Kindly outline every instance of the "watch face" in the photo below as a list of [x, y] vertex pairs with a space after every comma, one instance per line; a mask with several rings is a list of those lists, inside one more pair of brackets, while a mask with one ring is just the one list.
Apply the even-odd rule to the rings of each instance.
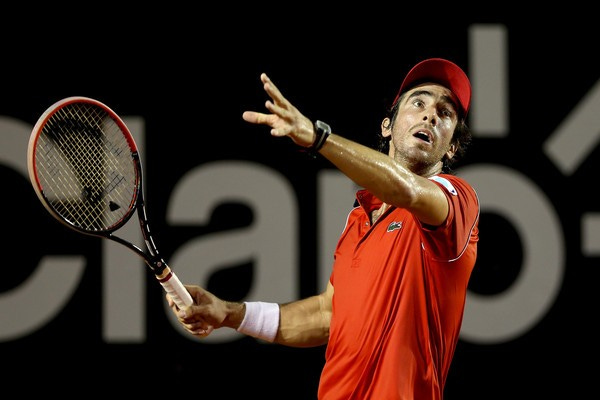
[[331, 132], [331, 127], [326, 123], [322, 121], [318, 120], [314, 123], [315, 131], [315, 136], [316, 134], [315, 140], [310, 147], [313, 151], [318, 151], [323, 145], [327, 138]]
[[318, 131], [322, 131], [318, 133], [321, 134], [325, 132], [330, 133], [331, 129], [329, 125], [323, 121], [317, 120], [315, 124], [316, 127]]

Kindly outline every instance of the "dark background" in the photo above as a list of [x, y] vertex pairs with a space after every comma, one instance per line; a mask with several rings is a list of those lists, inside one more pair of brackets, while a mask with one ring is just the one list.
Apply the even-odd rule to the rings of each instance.
[[[302, 275], [298, 283], [302, 296], [315, 293], [315, 174], [319, 169], [332, 167], [323, 160], [308, 161], [285, 140], [271, 139], [266, 128], [248, 126], [241, 118], [243, 110], [262, 110], [265, 99], [258, 76], [266, 71], [283, 92], [306, 116], [327, 121], [339, 133], [368, 145], [378, 130], [385, 106], [393, 99], [407, 69], [423, 58], [438, 56], [452, 59], [468, 71], [467, 29], [476, 22], [506, 25], [508, 34], [510, 134], [502, 139], [477, 138], [464, 164], [489, 163], [509, 166], [534, 179], [558, 209], [567, 243], [565, 274], [559, 297], [547, 316], [525, 335], [505, 343], [483, 346], [460, 340], [446, 387], [446, 399], [545, 398], [565, 389], [572, 393], [585, 392], [596, 378], [597, 334], [594, 325], [598, 271], [598, 257], [582, 256], [579, 232], [582, 212], [598, 212], [600, 207], [587, 187], [597, 183], [599, 152], [595, 148], [574, 176], [562, 176], [540, 150], [543, 142], [598, 80], [599, 63], [595, 54], [599, 36], [593, 25], [576, 22], [530, 20], [519, 24], [501, 16], [427, 18], [440, 10], [422, 10], [418, 22], [406, 22], [406, 15], [388, 10], [355, 13], [343, 19], [317, 13], [299, 12], [294, 22], [255, 9], [252, 13], [224, 8], [195, 13], [185, 10], [153, 10], [152, 18], [136, 18], [131, 14], [85, 20], [39, 24], [32, 40], [13, 40], [16, 30], [4, 34], [3, 84], [0, 93], [0, 113], [33, 124], [48, 106], [66, 96], [83, 95], [101, 100], [122, 115], [141, 115], [146, 121], [146, 176], [154, 229], [168, 257], [183, 233], [165, 223], [164, 211], [171, 187], [185, 172], [198, 165], [220, 159], [255, 160], [283, 173], [294, 184], [301, 206], [300, 227]], [[4, 263], [14, 270], [0, 282], [0, 291], [7, 291], [23, 283], [42, 254], [83, 253], [90, 258], [81, 286], [59, 317], [31, 335], [0, 344], [4, 360], [1, 380], [10, 385], [21, 376], [32, 382], [49, 379], [54, 382], [42, 389], [46, 393], [74, 393], [72, 380], [87, 383], [86, 392], [122, 392], [165, 390], [176, 395], [211, 398], [315, 399], [325, 349], [293, 349], [262, 344], [248, 338], [224, 345], [194, 343], [173, 330], [162, 311], [161, 296], [148, 296], [147, 343], [131, 345], [105, 344], [101, 337], [98, 241], [68, 232], [45, 215], [27, 180], [6, 168], [0, 168], [4, 190], [3, 209], [21, 205], [4, 216], [2, 239]], [[518, 273], [523, 255], [513, 234], [497, 216], [483, 214], [481, 220], [480, 254], [471, 289], [478, 292], [506, 289]], [[232, 277], [226, 274], [212, 278], [208, 288], [223, 296], [239, 293]], [[149, 279], [149, 293], [160, 293], [161, 288]], [[8, 316], [0, 316], [2, 323], [10, 323]], [[29, 390], [41, 389], [33, 383]]]

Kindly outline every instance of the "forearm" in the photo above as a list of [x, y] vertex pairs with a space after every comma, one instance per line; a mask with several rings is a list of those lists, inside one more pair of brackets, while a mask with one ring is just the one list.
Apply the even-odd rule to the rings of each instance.
[[253, 337], [291, 347], [312, 347], [326, 344], [329, 336], [329, 327], [331, 316], [331, 297], [333, 290], [330, 286], [327, 291], [321, 294], [304, 299], [280, 305], [276, 303], [258, 302], [246, 302], [235, 308], [235, 312], [226, 319], [230, 321], [239, 321], [239, 323], [228, 325], [240, 332]]
[[389, 156], [368, 147], [352, 141], [338, 135], [331, 134], [320, 150], [320, 154], [326, 158], [359, 186], [367, 189], [385, 203], [408, 210], [422, 222], [434, 226], [441, 225], [447, 216], [448, 208], [448, 201], [443, 191], [428, 178], [415, 174]]
[[285, 304], [280, 306], [280, 323], [275, 342], [281, 344], [293, 347], [312, 347], [326, 344], [329, 336], [329, 329], [331, 314], [331, 307], [327, 305], [327, 301], [325, 295], [317, 295], [298, 301]]
[[342, 172], [359, 186], [367, 189], [384, 202], [401, 207], [407, 207], [411, 202], [414, 175], [387, 155], [368, 147], [335, 134], [331, 134], [320, 150], [320, 154], [326, 158]]

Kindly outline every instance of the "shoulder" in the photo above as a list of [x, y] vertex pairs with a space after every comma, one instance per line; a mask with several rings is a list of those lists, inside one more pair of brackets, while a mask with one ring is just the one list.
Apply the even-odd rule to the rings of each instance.
[[455, 175], [445, 174], [441, 174], [430, 177], [429, 179], [437, 183], [440, 187], [444, 189], [447, 194], [454, 196], [459, 196], [462, 192], [462, 194], [466, 194], [477, 197], [474, 189], [470, 183], [465, 180], [465, 179]]
[[437, 182], [447, 189], [451, 194], [454, 189], [454, 185], [459, 185], [465, 187], [471, 187], [471, 185], [463, 178], [456, 175], [446, 174], [439, 174], [428, 178], [433, 181]]
[[435, 175], [429, 178], [429, 179], [437, 183], [449, 193], [453, 195], [457, 195], [457, 192], [455, 187], [452, 182], [454, 177], [449, 175]]

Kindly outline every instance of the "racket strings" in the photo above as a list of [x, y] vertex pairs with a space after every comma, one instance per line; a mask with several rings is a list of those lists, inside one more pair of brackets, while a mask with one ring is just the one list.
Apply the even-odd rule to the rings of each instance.
[[39, 137], [36, 152], [36, 164], [41, 184], [45, 195], [56, 212], [78, 228], [90, 231], [98, 231], [111, 230], [124, 221], [133, 210], [137, 195], [138, 175], [130, 144], [125, 133], [107, 111], [93, 104], [75, 103], [63, 107], [55, 112], [47, 121]]

